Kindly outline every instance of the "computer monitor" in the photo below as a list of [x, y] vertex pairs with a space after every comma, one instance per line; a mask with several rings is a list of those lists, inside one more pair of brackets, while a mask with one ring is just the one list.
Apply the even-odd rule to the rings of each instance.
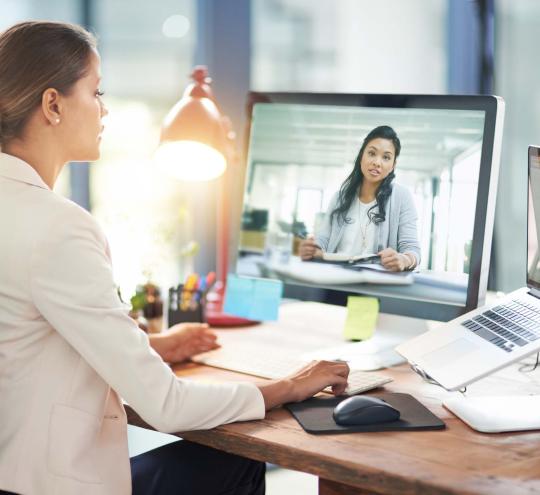
[[285, 282], [285, 294], [299, 299], [345, 304], [349, 294], [378, 296], [382, 312], [446, 321], [473, 309], [484, 302], [487, 285], [505, 103], [495, 96], [317, 94], [313, 93], [250, 93], [251, 115], [244, 200], [236, 265], [238, 275], [278, 278]]

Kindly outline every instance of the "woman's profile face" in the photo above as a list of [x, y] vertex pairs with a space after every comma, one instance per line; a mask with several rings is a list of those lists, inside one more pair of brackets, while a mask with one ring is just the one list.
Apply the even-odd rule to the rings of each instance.
[[362, 175], [366, 181], [377, 184], [383, 181], [392, 171], [395, 165], [395, 148], [392, 140], [381, 138], [376, 138], [369, 141], [363, 152], [360, 163]]
[[76, 82], [69, 93], [65, 98], [65, 112], [62, 118], [63, 141], [68, 149], [66, 151], [71, 161], [90, 161], [99, 159], [101, 136], [104, 127], [101, 119], [108, 113], [100, 95], [100, 59], [97, 52], [92, 51], [90, 56], [87, 74]]

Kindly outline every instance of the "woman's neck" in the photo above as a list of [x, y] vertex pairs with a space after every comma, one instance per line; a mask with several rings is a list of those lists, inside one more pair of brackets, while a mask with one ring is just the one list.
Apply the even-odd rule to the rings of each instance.
[[41, 146], [37, 143], [30, 145], [21, 140], [15, 139], [2, 146], [2, 152], [11, 155], [24, 161], [30, 165], [38, 174], [49, 188], [53, 189], [55, 182], [65, 163], [59, 157], [55, 151], [49, 146]]
[[364, 181], [361, 186], [358, 197], [364, 203], [369, 203], [375, 200], [378, 189], [378, 185], [365, 181]]

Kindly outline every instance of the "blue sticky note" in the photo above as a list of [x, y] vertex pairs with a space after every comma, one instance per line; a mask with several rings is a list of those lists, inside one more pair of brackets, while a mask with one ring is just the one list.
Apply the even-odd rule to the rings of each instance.
[[235, 275], [229, 274], [227, 278], [227, 284], [223, 312], [233, 315], [253, 320], [264, 321], [278, 320], [278, 312], [283, 289], [283, 283], [279, 280], [244, 277], [239, 277]]
[[227, 281], [224, 308], [224, 312], [230, 314], [247, 318], [250, 311], [250, 299], [252, 298], [253, 288], [253, 283], [251, 279], [238, 277], [229, 275]]

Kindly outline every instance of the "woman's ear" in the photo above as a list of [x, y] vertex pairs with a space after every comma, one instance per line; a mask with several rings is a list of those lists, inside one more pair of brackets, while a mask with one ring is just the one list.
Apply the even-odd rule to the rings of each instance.
[[52, 88], [48, 88], [43, 92], [41, 106], [42, 111], [45, 118], [51, 125], [55, 126], [60, 124], [61, 118], [61, 113], [60, 94], [56, 89]]

